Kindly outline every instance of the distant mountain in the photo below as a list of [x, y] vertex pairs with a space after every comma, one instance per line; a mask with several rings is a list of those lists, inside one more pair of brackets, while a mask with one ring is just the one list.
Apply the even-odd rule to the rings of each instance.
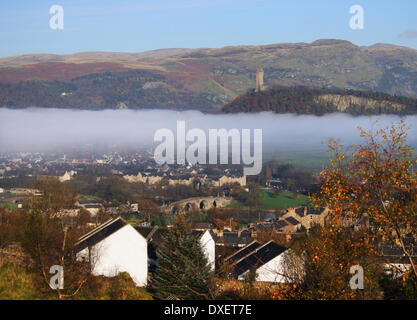
[[347, 41], [327, 39], [315, 41], [311, 43], [288, 43], [259, 46], [240, 46], [217, 49], [170, 49], [150, 51], [141, 53], [120, 53], [90, 52], [67, 55], [40, 54], [9, 57], [0, 59], [0, 106], [14, 108], [35, 106], [47, 107], [97, 109], [106, 108], [158, 108], [199, 109], [205, 111], [219, 110], [223, 106], [255, 86], [255, 72], [258, 67], [262, 67], [265, 73], [264, 82], [267, 87], [284, 86], [307, 86], [317, 88], [367, 90], [417, 98], [417, 51], [409, 48], [384, 44], [378, 44], [367, 47], [357, 46]]
[[221, 111], [225, 113], [272, 111], [276, 113], [290, 113], [322, 115], [328, 113], [340, 112], [355, 115], [396, 114], [403, 115], [417, 114], [417, 99], [369, 91], [365, 91], [303, 87], [276, 87], [260, 92], [256, 92], [252, 89], [224, 106]]

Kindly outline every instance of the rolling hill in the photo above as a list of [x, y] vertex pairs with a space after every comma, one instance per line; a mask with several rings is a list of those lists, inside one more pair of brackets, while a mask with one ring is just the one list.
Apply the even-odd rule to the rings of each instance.
[[306, 86], [316, 88], [356, 90], [369, 90], [397, 95], [417, 98], [417, 50], [404, 47], [382, 44], [365, 47], [357, 46], [347, 41], [327, 39], [315, 41], [311, 43], [286, 43], [261, 46], [246, 46], [226, 47], [218, 49], [167, 49], [136, 53], [89, 52], [66, 55], [38, 54], [10, 57], [0, 59], [0, 107], [21, 108], [33, 106], [86, 109], [119, 108], [159, 108], [196, 109], [209, 112], [219, 110], [226, 104], [255, 86], [255, 70], [261, 66], [265, 72], [265, 85], [271, 88], [278, 86]]

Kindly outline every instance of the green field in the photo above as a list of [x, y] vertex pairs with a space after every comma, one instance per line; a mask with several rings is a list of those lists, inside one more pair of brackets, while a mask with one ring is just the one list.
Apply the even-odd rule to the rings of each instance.
[[329, 154], [324, 150], [307, 150], [303, 151], [288, 151], [268, 153], [263, 154], [263, 162], [274, 160], [284, 164], [291, 164], [296, 167], [302, 167], [300, 168], [310, 169], [317, 172], [321, 171], [323, 168], [329, 164]]
[[287, 191], [282, 191], [277, 197], [272, 190], [264, 190], [262, 197], [262, 207], [265, 209], [285, 209], [290, 207], [303, 206], [308, 204], [308, 197], [304, 195], [297, 195], [291, 192]]
[[[261, 208], [268, 210], [275, 210], [273, 209], [283, 210], [291, 207], [295, 207], [307, 205], [309, 201], [307, 196], [299, 194], [298, 196], [290, 191], [282, 191], [277, 197], [272, 190], [268, 190], [264, 189], [266, 190], [262, 190], [261, 201]], [[227, 207], [234, 208], [242, 208], [240, 209], [246, 208], [245, 204], [239, 201], [235, 201]]]
[[14, 203], [10, 201], [6, 201], [0, 200], [0, 207], [5, 207], [11, 209], [11, 210], [18, 209], [18, 208], [17, 204]]

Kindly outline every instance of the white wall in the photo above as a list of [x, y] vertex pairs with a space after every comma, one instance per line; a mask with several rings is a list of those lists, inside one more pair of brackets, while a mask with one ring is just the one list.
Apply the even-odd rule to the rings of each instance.
[[[287, 283], [288, 282], [286, 278], [283, 274], [284, 274], [284, 264], [283, 264], [287, 250], [268, 262], [257, 269], [256, 272], [257, 274], [256, 281], [265, 282]], [[238, 276], [238, 280], [245, 280], [246, 274], [250, 271], [246, 271], [246, 272]]]
[[90, 214], [92, 217], [95, 217], [97, 214], [99, 210], [99, 208], [86, 208], [86, 209]]
[[[147, 243], [144, 237], [137, 232], [131, 225], [126, 225], [91, 248], [91, 261], [94, 275], [101, 275], [109, 277], [115, 276], [119, 273], [124, 272], [128, 272], [137, 286], [147, 286], [148, 265], [147, 248]], [[77, 258], [88, 257], [88, 247], [77, 253]]]
[[204, 232], [204, 233], [200, 239], [200, 243], [204, 253], [211, 267], [211, 270], [214, 271], [215, 269], [215, 242], [211, 235], [209, 231], [208, 230]]
[[383, 265], [384, 273], [391, 276], [395, 279], [400, 277], [404, 275], [407, 271], [411, 270], [411, 264], [393, 263], [386, 263], [384, 264]]
[[285, 283], [287, 282], [284, 276], [283, 275], [284, 271], [283, 267], [284, 253], [282, 253], [259, 268], [257, 270], [257, 276], [256, 280], [259, 281], [272, 282]]

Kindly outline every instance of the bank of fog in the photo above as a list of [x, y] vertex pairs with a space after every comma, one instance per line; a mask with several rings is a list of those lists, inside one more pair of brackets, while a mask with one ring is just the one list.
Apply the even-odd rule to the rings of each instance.
[[[187, 131], [194, 128], [201, 129], [208, 133], [208, 129], [251, 129], [253, 140], [253, 129], [262, 129], [263, 152], [293, 150], [305, 150], [324, 149], [323, 143], [331, 137], [339, 140], [346, 145], [359, 141], [359, 133], [357, 127], [361, 126], [365, 129], [387, 126], [394, 122], [400, 121], [401, 117], [390, 115], [356, 117], [344, 114], [332, 114], [319, 117], [311, 115], [301, 115], [264, 113], [250, 114], [204, 114], [197, 111], [186, 111], [182, 112], [166, 110], [119, 110], [85, 111], [58, 109], [31, 108], [20, 110], [0, 109], [0, 152], [30, 151], [34, 152], [39, 151], [43, 152], [82, 148], [90, 146], [96, 150], [112, 148], [128, 148], [135, 149], [155, 146], [154, 137], [155, 132], [162, 128], [171, 129], [175, 134], [178, 120], [184, 120]], [[403, 118], [409, 129], [409, 142], [412, 146], [417, 145], [416, 131], [417, 116], [408, 116]]]

